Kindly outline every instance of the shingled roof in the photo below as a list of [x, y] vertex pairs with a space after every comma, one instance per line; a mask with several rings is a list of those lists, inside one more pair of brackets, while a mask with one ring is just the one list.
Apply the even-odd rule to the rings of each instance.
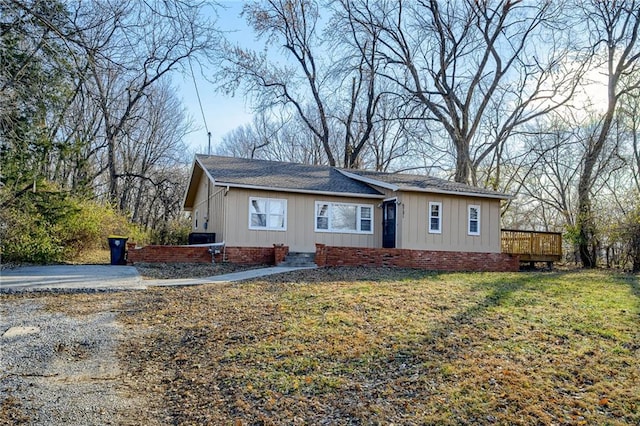
[[213, 155], [196, 155], [196, 162], [213, 180], [216, 185], [224, 186], [276, 190], [288, 192], [316, 193], [359, 196], [373, 198], [384, 198], [383, 194], [374, 187], [396, 190], [440, 193], [506, 199], [511, 198], [503, 193], [423, 175], [398, 174], [349, 169], [348, 170], [327, 166], [307, 165], [294, 163], [238, 158]]
[[341, 171], [348, 176], [364, 182], [390, 189], [395, 190], [426, 192], [480, 196], [492, 198], [509, 199], [509, 195], [499, 192], [487, 189], [459, 183], [424, 175], [400, 174], [386, 173], [362, 170], [354, 170], [350, 169]]
[[382, 197], [381, 193], [367, 184], [346, 176], [333, 167], [240, 158], [217, 156], [196, 155], [196, 159], [218, 185], [267, 189], [275, 189], [289, 192], [332, 193], [366, 196], [378, 198]]

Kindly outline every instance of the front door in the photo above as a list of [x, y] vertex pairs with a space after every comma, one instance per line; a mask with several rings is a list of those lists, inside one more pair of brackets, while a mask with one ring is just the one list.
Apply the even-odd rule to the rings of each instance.
[[396, 200], [391, 201], [387, 201], [383, 203], [383, 248], [396, 248]]

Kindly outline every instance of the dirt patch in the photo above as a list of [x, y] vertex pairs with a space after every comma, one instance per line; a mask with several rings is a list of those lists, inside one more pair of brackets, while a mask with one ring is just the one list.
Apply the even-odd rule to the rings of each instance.
[[197, 278], [213, 276], [253, 269], [265, 267], [270, 265], [239, 265], [228, 263], [204, 264], [206, 263], [137, 263], [134, 265], [144, 279], [170, 279]]

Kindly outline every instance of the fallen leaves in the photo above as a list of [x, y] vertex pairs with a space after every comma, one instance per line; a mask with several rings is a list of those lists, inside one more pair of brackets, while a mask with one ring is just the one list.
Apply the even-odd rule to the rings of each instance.
[[[95, 305], [98, 297], [110, 298], [108, 306], [120, 312], [119, 319], [128, 329], [120, 353], [126, 389], [134, 395], [144, 395], [159, 424], [509, 424], [640, 424], [640, 346], [640, 332], [636, 322], [640, 304], [627, 282], [607, 273], [513, 274], [431, 274], [420, 271], [353, 268], [331, 268], [270, 277], [258, 282], [177, 288], [158, 288], [143, 292], [65, 299], [66, 309], [89, 310], [71, 307], [73, 301]], [[598, 315], [580, 306], [592, 306], [598, 300]]]
[[[634, 413], [612, 413], [609, 397], [602, 397], [604, 389], [631, 397], [639, 388], [636, 374], [615, 392], [608, 385], [612, 371], [604, 363], [616, 359], [616, 354], [606, 348], [613, 332], [584, 333], [592, 324], [574, 324], [585, 319], [572, 311], [576, 297], [566, 299], [545, 295], [545, 290], [513, 274], [505, 281], [505, 276], [451, 275], [416, 277], [412, 271], [408, 280], [368, 281], [352, 277], [363, 271], [342, 270], [352, 281], [334, 280], [335, 271], [304, 272], [304, 283], [294, 275], [287, 281], [280, 277], [258, 283], [198, 288], [166, 295], [169, 305], [158, 311], [170, 325], [167, 336], [176, 343], [175, 352], [156, 367], [180, 373], [165, 392], [176, 394], [183, 401], [173, 421], [190, 424], [198, 419], [193, 407], [207, 407], [223, 419], [240, 419], [247, 424], [279, 424], [302, 418], [299, 423], [326, 424], [377, 423], [519, 423], [535, 423], [626, 422]], [[638, 352], [628, 352], [617, 357], [620, 364], [628, 362], [627, 374], [633, 374], [631, 364]], [[188, 367], [185, 356], [199, 367]], [[553, 303], [541, 302], [548, 296]], [[183, 318], [182, 325], [172, 318]], [[201, 326], [216, 323], [215, 328]]]

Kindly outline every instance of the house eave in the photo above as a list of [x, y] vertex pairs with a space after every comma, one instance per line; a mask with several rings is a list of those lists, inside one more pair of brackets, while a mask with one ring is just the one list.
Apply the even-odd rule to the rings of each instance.
[[415, 192], [432, 193], [447, 195], [468, 196], [466, 197], [485, 198], [505, 200], [510, 200], [514, 198], [513, 196], [506, 194], [488, 194], [471, 192], [461, 191], [450, 191], [441, 189], [431, 188], [405, 187], [400, 187], [399, 191]]
[[382, 194], [365, 194], [359, 193], [339, 192], [325, 191], [307, 190], [291, 188], [282, 188], [263, 186], [252, 185], [244, 184], [230, 183], [218, 181], [213, 181], [214, 186], [247, 189], [268, 191], [277, 192], [295, 193], [341, 197], [363, 198], [374, 199], [382, 199], [386, 196]]

